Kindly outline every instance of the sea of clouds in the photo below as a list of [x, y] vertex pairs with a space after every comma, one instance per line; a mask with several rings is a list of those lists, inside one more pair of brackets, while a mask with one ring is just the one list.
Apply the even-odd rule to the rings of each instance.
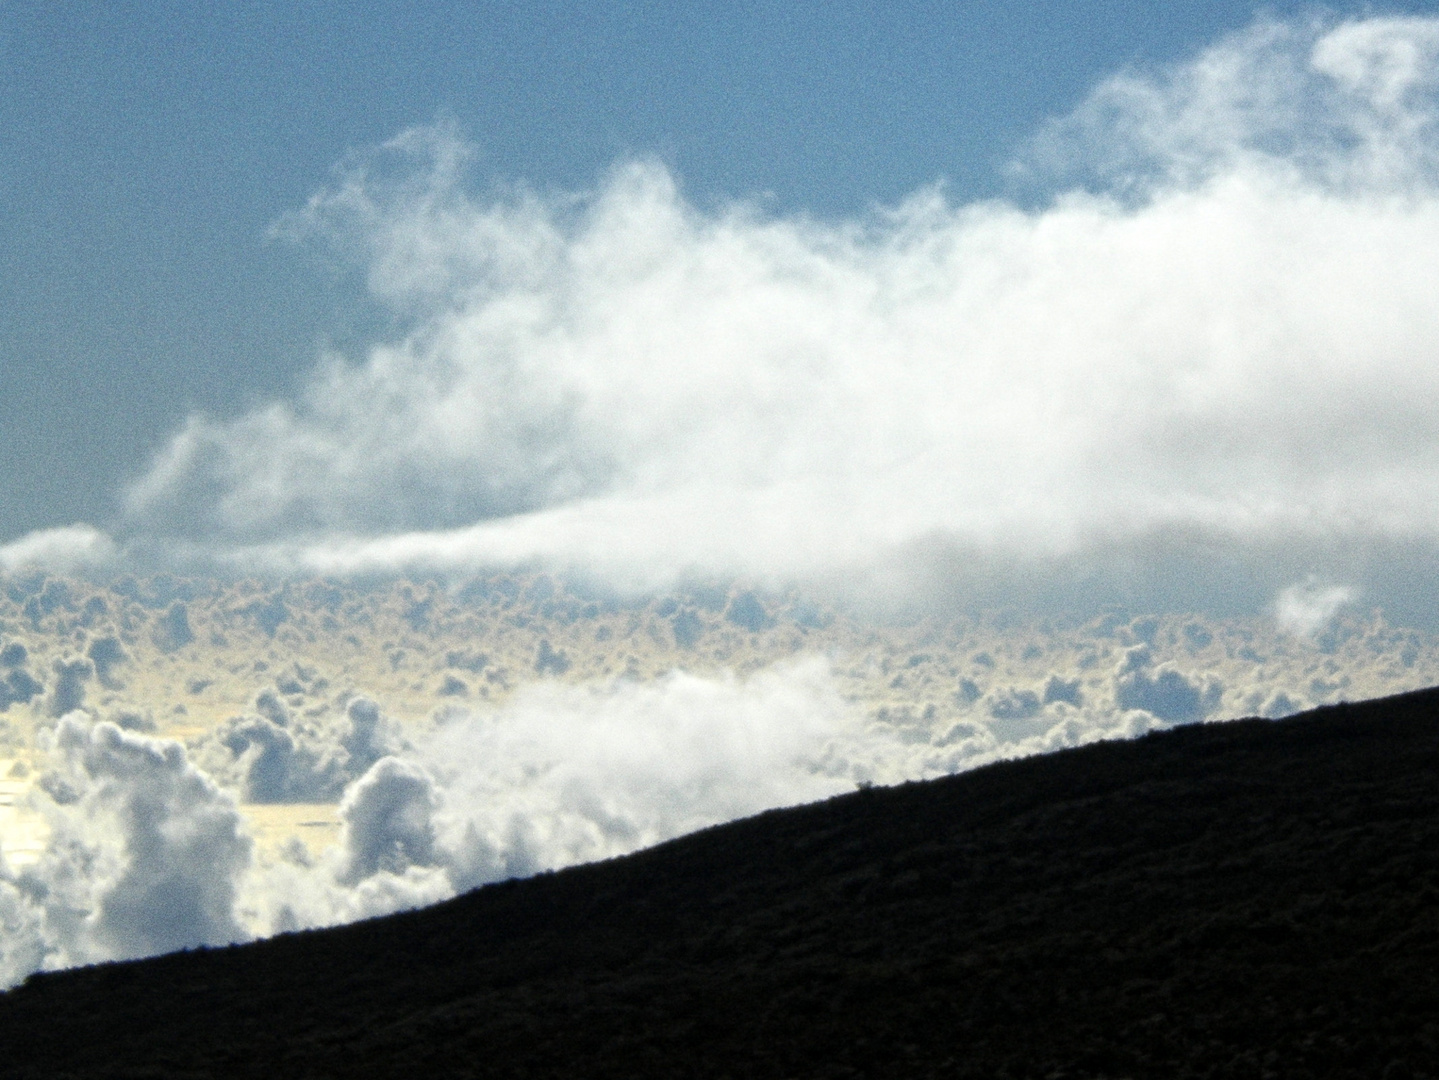
[[[944, 771], [924, 763], [932, 748], [907, 746], [895, 733], [864, 723], [838, 693], [825, 661], [810, 657], [741, 679], [672, 674], [656, 682], [582, 686], [536, 683], [497, 711], [453, 711], [421, 738], [409, 739], [368, 698], [355, 698], [338, 726], [302, 734], [283, 712], [235, 718], [196, 751], [75, 710], [45, 732], [40, 779], [28, 802], [46, 816], [51, 838], [39, 860], [16, 869], [0, 866], [0, 987], [35, 970], [231, 942], [298, 928], [332, 924], [440, 900], [483, 883], [616, 855], [763, 809], [826, 797], [862, 783]], [[239, 808], [240, 799], [258, 803], [339, 801], [340, 843], [315, 853], [296, 840], [270, 858], [260, 854]]]
[[[44, 820], [46, 840], [33, 858], [0, 863], [0, 988], [38, 970], [221, 944], [378, 915], [441, 900], [483, 884], [622, 854], [765, 809], [820, 799], [870, 784], [942, 776], [999, 760], [1236, 715], [1286, 716], [1307, 704], [1431, 683], [1439, 670], [1439, 638], [1336, 612], [1344, 598], [1318, 587], [1285, 596], [1267, 633], [1247, 622], [1111, 617], [1056, 633], [1032, 627], [911, 630], [930, 652], [868, 630], [859, 635], [869, 653], [799, 651], [741, 674], [672, 667], [660, 677], [566, 680], [544, 674], [545, 641], [533, 676], [495, 704], [442, 695], [429, 715], [405, 719], [297, 664], [253, 677], [269, 680], [242, 712], [180, 740], [156, 736], [154, 718], [113, 693], [145, 677], [139, 658], [96, 620], [84, 655], [40, 651], [75, 638], [68, 607], [56, 605], [25, 641], [9, 633], [0, 642], [0, 740], [20, 765], [5, 780], [30, 779], [19, 806]], [[183, 606], [157, 604], [148, 625], [132, 627], [139, 639], [154, 637], [164, 663], [214, 671], [226, 647], [167, 636]], [[280, 844], [259, 842], [253, 810], [280, 806], [340, 820], [337, 843], [307, 844], [292, 830]], [[758, 610], [777, 635], [794, 632], [750, 593], [740, 592], [709, 637]], [[36, 747], [21, 747], [12, 722], [28, 707], [38, 720]]]
[[[1015, 199], [955, 206], [938, 186], [852, 221], [769, 214], [752, 202], [696, 207], [660, 163], [622, 161], [590, 192], [557, 195], [470, 184], [471, 147], [446, 126], [415, 129], [363, 157], [278, 228], [356, 258], [404, 330], [358, 359], [326, 356], [301, 395], [228, 418], [191, 416], [128, 492], [115, 522], [38, 533], [0, 549], [0, 571], [142, 567], [275, 575], [464, 575], [482, 568], [543, 566], [638, 591], [714, 575], [906, 603], [1094, 610], [1117, 598], [1142, 611], [1269, 612], [1306, 638], [1359, 596], [1405, 621], [1434, 624], [1439, 574], [1439, 19], [1260, 21], [1172, 68], [1120, 73], [1039, 133], [1014, 163]], [[301, 737], [274, 716], [237, 717], [197, 751], [73, 711], [48, 728], [36, 804], [49, 817], [51, 841], [37, 863], [0, 870], [0, 982], [43, 967], [148, 953], [351, 919], [437, 899], [478, 883], [615, 854], [736, 816], [879, 782], [963, 768], [1004, 752], [995, 739], [959, 753], [855, 715], [822, 659], [803, 659], [742, 679], [676, 673], [653, 684], [534, 685], [497, 710], [459, 713], [421, 738], [407, 738], [364, 699], [325, 738]], [[1224, 688], [1133, 648], [1112, 675], [1117, 708], [1087, 713], [1058, 695], [1036, 703], [1054, 723], [1035, 734], [1028, 698], [989, 710], [1029, 751], [1147, 730], [1181, 699], [1198, 720]], [[238, 799], [339, 800], [344, 832], [337, 848], [261, 858], [237, 808]]]

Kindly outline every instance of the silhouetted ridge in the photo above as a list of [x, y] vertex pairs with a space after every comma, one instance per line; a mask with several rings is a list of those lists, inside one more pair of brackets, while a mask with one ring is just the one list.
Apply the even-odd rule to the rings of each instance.
[[430, 909], [247, 945], [33, 977], [0, 1001], [0, 1076], [94, 1076], [1015, 1077], [1414, 1077], [1439, 1075], [1439, 690], [1328, 708], [1287, 720], [1204, 725], [1001, 764], [933, 782], [867, 790], [718, 827], [621, 859], [485, 888]]

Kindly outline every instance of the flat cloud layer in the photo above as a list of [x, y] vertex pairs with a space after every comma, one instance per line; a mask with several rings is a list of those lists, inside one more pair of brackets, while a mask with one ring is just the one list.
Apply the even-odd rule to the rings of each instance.
[[346, 921], [434, 901], [486, 882], [614, 855], [773, 806], [809, 801], [862, 785], [938, 776], [1002, 759], [1238, 715], [1284, 716], [1314, 704], [1412, 689], [1439, 679], [1439, 634], [1393, 628], [1378, 613], [1356, 610], [1345, 590], [1309, 580], [1283, 592], [1266, 618], [1224, 621], [1189, 615], [1134, 616], [1114, 611], [1093, 620], [923, 619], [888, 625], [740, 585], [628, 600], [576, 591], [546, 575], [501, 574], [456, 590], [396, 581], [378, 586], [122, 578], [109, 587], [49, 575], [0, 575], [0, 987], [40, 968], [121, 958]]
[[523, 189], [474, 194], [463, 183], [470, 149], [444, 128], [413, 130], [359, 163], [285, 225], [364, 259], [372, 291], [409, 321], [410, 331], [356, 363], [327, 358], [302, 396], [225, 421], [193, 416], [129, 495], [122, 532], [133, 546], [249, 570], [379, 573], [533, 563], [592, 570], [622, 583], [663, 586], [692, 571], [873, 582], [873, 587], [1057, 593], [1065, 604], [1145, 591], [1158, 606], [1214, 596], [1250, 609], [1312, 572], [1403, 604], [1400, 576], [1433, 564], [1439, 532], [1439, 368], [1433, 353], [1439, 337], [1439, 20], [1376, 19], [1327, 25], [1260, 22], [1174, 69], [1120, 75], [1039, 134], [1015, 170], [1048, 194], [1035, 211], [1000, 202], [955, 207], [936, 188], [858, 222], [769, 216], [747, 202], [709, 211], [689, 204], [660, 164], [621, 163], [592, 194], [543, 197]]

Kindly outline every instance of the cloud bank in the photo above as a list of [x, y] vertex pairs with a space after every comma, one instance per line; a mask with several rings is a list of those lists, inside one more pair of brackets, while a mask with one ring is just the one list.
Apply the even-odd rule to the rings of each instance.
[[226, 421], [193, 416], [126, 497], [128, 543], [245, 570], [366, 574], [544, 563], [653, 587], [699, 571], [783, 578], [874, 580], [877, 588], [1026, 589], [1038, 596], [1149, 592], [1157, 602], [1243, 594], [1251, 611], [1311, 572], [1354, 584], [1378, 598], [1400, 590], [1376, 566], [1431, 567], [1439, 532], [1439, 423], [1427, 405], [1439, 391], [1438, 21], [1410, 18], [1295, 24], [1261, 22], [1170, 70], [1119, 75], [1037, 136], [1016, 168], [1043, 193], [1037, 210], [1006, 202], [953, 206], [937, 188], [853, 222], [768, 215], [746, 202], [707, 211], [686, 201], [668, 170], [652, 161], [623, 162], [591, 193], [545, 197], [522, 188], [477, 192], [464, 181], [471, 149], [445, 128], [411, 130], [353, 167], [285, 225], [363, 259], [371, 290], [411, 327], [358, 362], [327, 357], [302, 395]]

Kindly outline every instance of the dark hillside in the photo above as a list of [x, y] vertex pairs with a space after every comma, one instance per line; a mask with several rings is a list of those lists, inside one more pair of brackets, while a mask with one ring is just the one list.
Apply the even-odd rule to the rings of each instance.
[[929, 783], [868, 791], [718, 827], [621, 860], [486, 888], [428, 910], [245, 946], [36, 977], [0, 1000], [0, 1075], [32, 1077], [348, 1077], [384, 1076], [723, 1077], [1439, 1077], [1439, 690], [1293, 717], [1194, 727], [1005, 764]]

